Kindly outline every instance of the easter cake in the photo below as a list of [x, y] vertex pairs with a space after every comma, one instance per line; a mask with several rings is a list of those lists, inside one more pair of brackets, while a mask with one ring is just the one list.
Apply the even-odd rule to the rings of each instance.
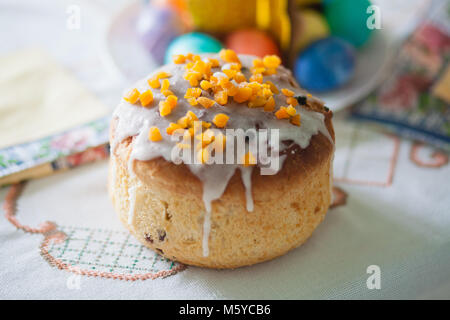
[[[109, 180], [109, 194], [121, 221], [140, 242], [167, 258], [187, 264], [213, 268], [235, 268], [268, 260], [284, 254], [306, 241], [324, 218], [331, 202], [332, 162], [334, 151], [334, 133], [331, 119], [333, 114], [324, 104], [301, 89], [277, 56], [256, 57], [236, 54], [230, 49], [222, 49], [219, 54], [196, 55], [192, 54], [174, 56], [173, 62], [162, 67], [127, 90], [113, 114], [110, 133], [111, 153]], [[237, 141], [244, 131], [243, 144]]]

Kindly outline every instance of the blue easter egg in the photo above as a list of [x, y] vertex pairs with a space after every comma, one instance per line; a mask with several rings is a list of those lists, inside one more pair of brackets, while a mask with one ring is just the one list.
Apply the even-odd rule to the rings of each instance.
[[340, 87], [349, 81], [354, 73], [356, 56], [354, 47], [344, 40], [334, 37], [330, 37], [317, 41], [304, 50], [298, 57], [295, 63], [294, 70], [295, 77], [302, 87], [310, 91], [321, 92], [331, 90]]
[[173, 55], [178, 54], [183, 54], [192, 53], [196, 54], [207, 53], [217, 53], [223, 48], [222, 43], [207, 34], [196, 32], [181, 35], [172, 41], [167, 49], [165, 56], [165, 63], [169, 63], [172, 61]]
[[372, 33], [372, 29], [368, 27], [368, 21], [371, 14], [367, 11], [371, 4], [370, 0], [328, 0], [324, 2], [324, 14], [328, 22], [332, 35], [345, 39], [357, 47], [360, 47], [368, 41]]
[[136, 31], [143, 45], [159, 65], [163, 63], [166, 50], [172, 40], [181, 34], [182, 34], [184, 27], [182, 21], [174, 11], [169, 8], [150, 5], [146, 5], [141, 11], [136, 22]]

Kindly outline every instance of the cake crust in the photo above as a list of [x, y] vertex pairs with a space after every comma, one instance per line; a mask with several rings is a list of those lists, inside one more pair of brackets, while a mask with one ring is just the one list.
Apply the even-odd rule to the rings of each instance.
[[[129, 172], [132, 136], [115, 145], [110, 162], [109, 192], [120, 219], [133, 235], [146, 246], [166, 257], [187, 264], [212, 268], [234, 268], [253, 264], [275, 258], [304, 243], [324, 218], [329, 207], [331, 199], [331, 166], [334, 147], [327, 137], [320, 133], [311, 138], [309, 146], [302, 150], [297, 144], [285, 150], [286, 159], [281, 170], [275, 176], [260, 175], [259, 170], [253, 170], [251, 178], [254, 203], [254, 212], [247, 212], [246, 207], [245, 190], [238, 169], [230, 180], [222, 197], [212, 203], [211, 228], [209, 239], [209, 255], [205, 258], [202, 253], [202, 240], [205, 209], [202, 198], [203, 184], [184, 164], [176, 165], [161, 158], [145, 161], [134, 160], [131, 164], [134, 174]], [[331, 121], [332, 112], [322, 110], [325, 116], [325, 124], [334, 141], [334, 133]], [[131, 189], [135, 192], [134, 215], [133, 220], [129, 219]], [[115, 122], [114, 118], [111, 127], [111, 141], [113, 141]]]

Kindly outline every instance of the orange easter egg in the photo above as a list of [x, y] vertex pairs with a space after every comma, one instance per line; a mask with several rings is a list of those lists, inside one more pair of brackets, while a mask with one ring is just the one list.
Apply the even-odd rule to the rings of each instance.
[[229, 34], [226, 38], [224, 42], [226, 47], [233, 50], [239, 54], [248, 54], [257, 56], [262, 57], [266, 55], [274, 55], [272, 54], [280, 55], [279, 49], [277, 44], [271, 36], [264, 32], [259, 30], [253, 29], [246, 29], [244, 30], [240, 30]]

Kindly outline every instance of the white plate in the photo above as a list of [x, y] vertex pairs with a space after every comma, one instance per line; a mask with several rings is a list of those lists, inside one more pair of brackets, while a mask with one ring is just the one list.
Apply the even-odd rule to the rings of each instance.
[[[395, 51], [395, 45], [389, 45], [396, 42], [390, 40], [387, 30], [382, 29], [375, 32], [371, 40], [363, 49], [358, 51], [356, 70], [352, 80], [344, 86], [338, 89], [325, 93], [314, 94], [322, 99], [331, 110], [338, 111], [359, 101], [369, 94], [379, 84], [387, 70], [394, 55]], [[151, 58], [144, 48], [136, 35], [134, 26], [141, 4], [140, 2], [135, 2], [126, 6], [115, 15], [111, 20], [106, 36], [106, 55], [111, 67], [115, 68], [118, 74], [122, 76], [126, 82], [131, 83], [149, 74], [157, 65]]]

